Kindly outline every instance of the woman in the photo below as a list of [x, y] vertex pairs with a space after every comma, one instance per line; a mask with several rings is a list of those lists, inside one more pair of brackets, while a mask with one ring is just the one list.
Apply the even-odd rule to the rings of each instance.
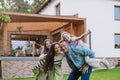
[[49, 80], [47, 78], [48, 74], [46, 73], [44, 73], [44, 69], [46, 56], [51, 46], [52, 42], [50, 39], [46, 39], [44, 42], [44, 53], [39, 56], [39, 62], [35, 64], [35, 65], [32, 70], [33, 70], [34, 74], [36, 80]]
[[[87, 35], [91, 32], [90, 31], [89, 29], [88, 31], [84, 33], [80, 36], [78, 37], [74, 36], [67, 32], [62, 32], [61, 35], [61, 40], [63, 40], [67, 42], [69, 44], [74, 44], [76, 46], [77, 45], [81, 46], [81, 49], [82, 47], [85, 51], [85, 49], [89, 49], [87, 45], [81, 40], [80, 39], [86, 35]], [[86, 63], [93, 67], [98, 68], [103, 66], [99, 65], [102, 63], [106, 68], [109, 68], [109, 64], [107, 60], [103, 59], [99, 59], [91, 58], [90, 57], [86, 55], [85, 58]], [[91, 49], [91, 51], [92, 51], [92, 50]]]
[[[50, 71], [53, 72], [49, 75], [51, 76], [51, 74], [54, 75], [54, 76], [52, 80], [54, 80], [54, 79], [57, 80], [63, 80], [63, 76], [61, 66], [63, 57], [61, 49], [59, 43], [56, 43], [52, 44], [48, 54], [47, 53], [46, 61], [45, 70], [44, 68], [45, 72], [46, 73]], [[49, 78], [51, 77], [49, 77], [48, 80], [51, 80]]]

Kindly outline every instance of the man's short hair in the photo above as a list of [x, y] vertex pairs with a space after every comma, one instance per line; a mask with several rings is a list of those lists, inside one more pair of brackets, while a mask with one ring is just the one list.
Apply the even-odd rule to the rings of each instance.
[[61, 40], [60, 39], [59, 43], [65, 42], [67, 41]]

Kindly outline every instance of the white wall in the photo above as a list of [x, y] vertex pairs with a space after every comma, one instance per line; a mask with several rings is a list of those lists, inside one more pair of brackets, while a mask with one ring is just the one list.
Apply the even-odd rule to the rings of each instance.
[[53, 0], [52, 3], [48, 4], [47, 8], [46, 6], [45, 9], [44, 9], [39, 13], [41, 14], [54, 15], [55, 15], [55, 11], [56, 13], [55, 8], [55, 6], [61, 1], [59, 0]]
[[102, 56], [109, 57], [120, 57], [120, 49], [115, 49], [114, 46], [114, 33], [120, 33], [120, 21], [115, 21], [114, 18], [114, 5], [120, 5], [120, 1], [111, 0], [54, 0], [56, 1], [52, 1], [54, 2], [48, 5], [46, 9], [45, 8], [41, 14], [48, 14], [55, 15], [55, 5], [60, 1], [61, 7], [61, 15], [73, 15], [77, 13], [79, 14], [79, 17], [82, 17], [87, 19], [87, 23], [86, 26], [87, 24], [87, 29], [90, 29], [92, 32], [92, 49], [96, 52], [96, 56], [99, 57], [104, 57]]

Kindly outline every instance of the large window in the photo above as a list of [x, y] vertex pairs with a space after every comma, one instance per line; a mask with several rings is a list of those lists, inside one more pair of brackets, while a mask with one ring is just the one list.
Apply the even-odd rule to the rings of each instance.
[[41, 54], [42, 50], [42, 46], [44, 45], [44, 40], [48, 37], [45, 35], [38, 35], [35, 33], [28, 34], [30, 33], [23, 34], [11, 33], [10, 38], [11, 41], [9, 42], [11, 42], [10, 45], [11, 56], [23, 57], [24, 56], [39, 56]]
[[120, 48], [120, 33], [115, 33], [115, 46], [114, 44], [115, 48]]
[[114, 12], [114, 16], [115, 20], [120, 20], [120, 6], [115, 6], [114, 9], [115, 7]]

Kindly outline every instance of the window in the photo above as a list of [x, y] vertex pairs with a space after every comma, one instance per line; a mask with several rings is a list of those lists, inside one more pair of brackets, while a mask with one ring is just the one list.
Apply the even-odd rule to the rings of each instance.
[[114, 9], [114, 14], [115, 20], [120, 20], [120, 6], [115, 6]]
[[115, 48], [120, 48], [120, 33], [115, 33], [115, 46], [114, 44]]
[[56, 15], [60, 15], [60, 4], [59, 2], [56, 6]]
[[[21, 34], [16, 32], [14, 33], [15, 32], [11, 33], [13, 32], [9, 33], [10, 35], [10, 48], [9, 48], [11, 52], [11, 56], [23, 57], [24, 56], [28, 57], [29, 56], [30, 57], [35, 56], [39, 56], [41, 52], [41, 45], [44, 45], [44, 41], [47, 37], [47, 35], [41, 35], [41, 32], [39, 35], [37, 31], [36, 33], [30, 32], [26, 32], [25, 34]], [[35, 41], [36, 44], [34, 44]]]

